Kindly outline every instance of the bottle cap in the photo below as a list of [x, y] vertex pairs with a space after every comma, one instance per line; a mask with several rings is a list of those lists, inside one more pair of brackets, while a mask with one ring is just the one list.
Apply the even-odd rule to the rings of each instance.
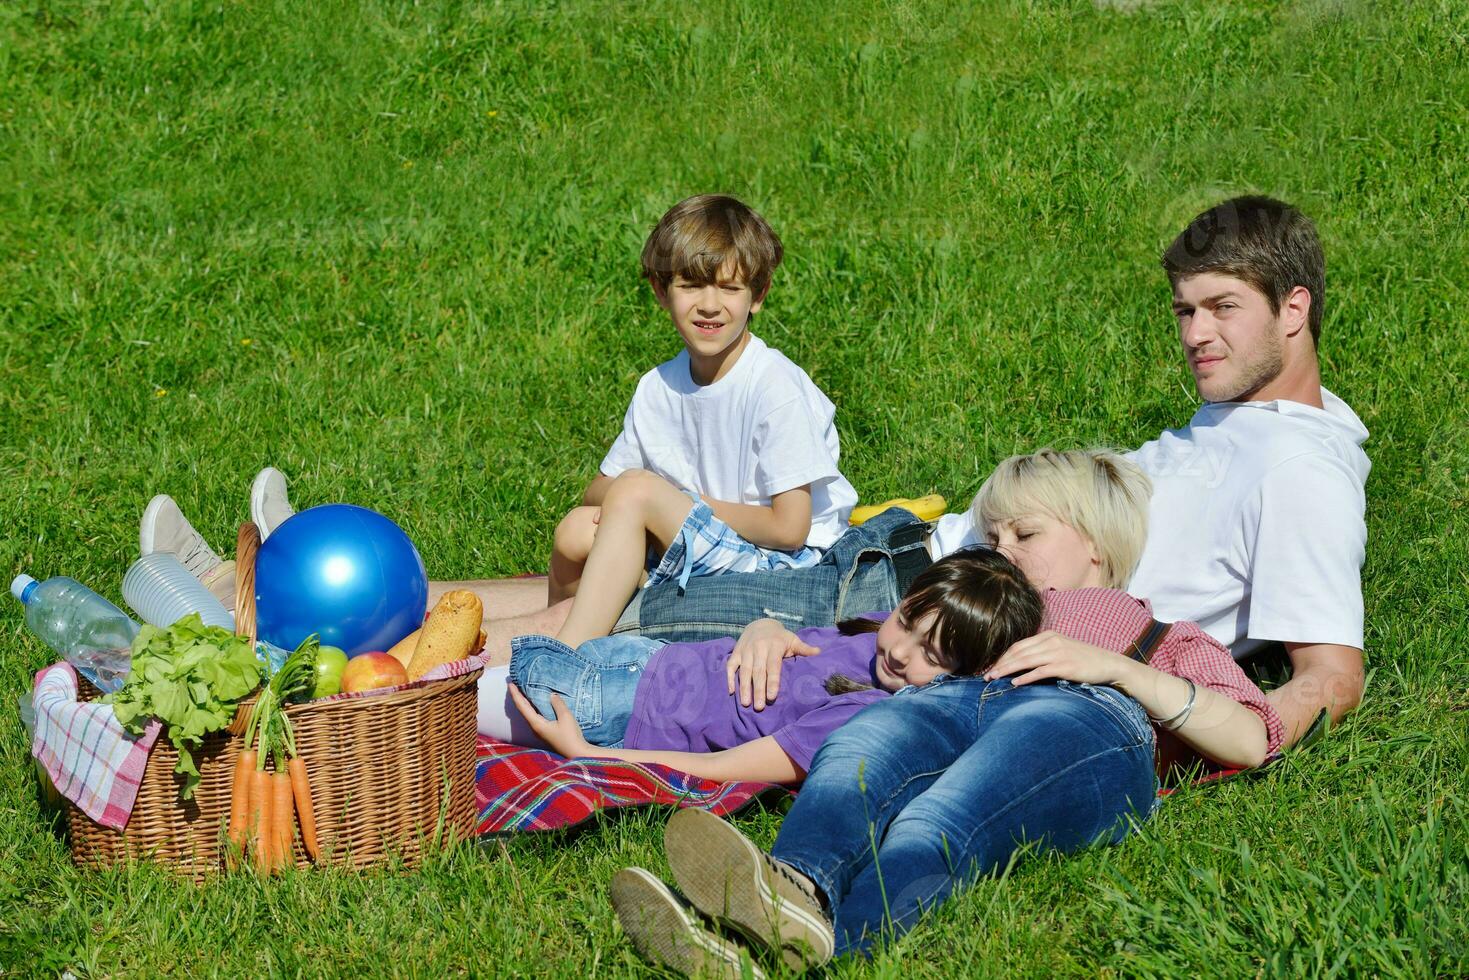
[[28, 602], [38, 583], [34, 578], [26, 574], [18, 574], [12, 582], [10, 590], [13, 596], [24, 604]]

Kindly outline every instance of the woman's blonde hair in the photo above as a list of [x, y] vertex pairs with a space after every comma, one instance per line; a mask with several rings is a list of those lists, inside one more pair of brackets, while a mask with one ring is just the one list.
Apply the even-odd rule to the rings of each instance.
[[1147, 535], [1148, 508], [1153, 486], [1139, 466], [1114, 451], [1099, 449], [1059, 451], [1047, 448], [1028, 455], [1015, 455], [1001, 462], [981, 487], [971, 506], [971, 516], [977, 530], [984, 535], [986, 527], [1039, 511], [1075, 529], [1092, 544], [1100, 557], [1102, 578], [1107, 587], [1124, 589], [1140, 557]]

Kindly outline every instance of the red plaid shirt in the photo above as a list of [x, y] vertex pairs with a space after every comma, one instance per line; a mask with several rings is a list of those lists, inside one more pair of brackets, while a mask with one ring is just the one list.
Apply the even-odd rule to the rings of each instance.
[[[1174, 623], [1147, 663], [1159, 671], [1191, 681], [1234, 700], [1258, 715], [1266, 725], [1269, 754], [1277, 751], [1284, 737], [1284, 728], [1280, 718], [1258, 686], [1251, 682], [1226, 649], [1193, 622]], [[1048, 590], [1044, 593], [1045, 613], [1041, 629], [1054, 631], [1075, 640], [1124, 654], [1153, 621], [1149, 601], [1135, 598], [1120, 590], [1090, 588], [1066, 591]]]

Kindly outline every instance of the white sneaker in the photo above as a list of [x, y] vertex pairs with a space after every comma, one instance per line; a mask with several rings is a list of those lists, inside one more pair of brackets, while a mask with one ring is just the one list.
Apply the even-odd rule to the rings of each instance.
[[296, 513], [288, 500], [287, 482], [283, 472], [273, 467], [267, 466], [258, 473], [252, 484], [250, 496], [250, 511], [252, 521], [257, 525], [262, 541], [285, 521]]
[[788, 968], [797, 972], [824, 964], [835, 955], [835, 932], [818, 897], [815, 884], [797, 870], [761, 851], [730, 823], [698, 807], [676, 810], [665, 827], [665, 852], [675, 880], [693, 906], [714, 921], [777, 953]]
[[159, 494], [152, 498], [144, 512], [140, 525], [139, 549], [141, 557], [158, 552], [172, 552], [190, 573], [201, 579], [220, 565], [222, 560], [185, 518], [175, 500], [166, 494]]
[[174, 499], [162, 493], [152, 498], [143, 515], [140, 525], [139, 547], [140, 557], [157, 552], [173, 553], [181, 564], [230, 610], [234, 609], [235, 563], [231, 560], [223, 560], [185, 518]]

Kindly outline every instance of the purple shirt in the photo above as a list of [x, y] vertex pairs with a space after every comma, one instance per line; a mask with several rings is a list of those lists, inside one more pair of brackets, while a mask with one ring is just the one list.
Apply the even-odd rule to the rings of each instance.
[[623, 744], [628, 748], [704, 752], [721, 751], [770, 735], [802, 771], [806, 771], [825, 737], [865, 706], [889, 695], [879, 688], [833, 696], [824, 689], [826, 678], [838, 674], [876, 685], [874, 670], [876, 634], [842, 636], [835, 627], [806, 628], [797, 634], [803, 641], [821, 649], [819, 655], [788, 658], [782, 666], [779, 696], [761, 711], [741, 705], [738, 696], [727, 693], [726, 666], [736, 640], [725, 638], [696, 643], [671, 643], [658, 650], [647, 664], [643, 678], [639, 681]]

